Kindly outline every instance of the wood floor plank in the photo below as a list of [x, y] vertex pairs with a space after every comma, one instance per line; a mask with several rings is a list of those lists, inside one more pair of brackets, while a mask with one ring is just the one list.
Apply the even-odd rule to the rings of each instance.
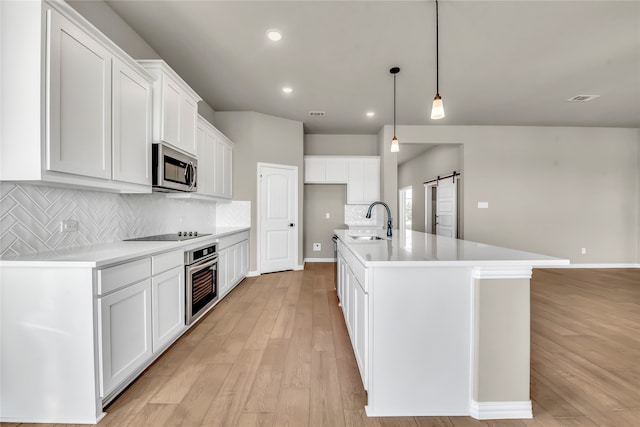
[[344, 412], [342, 405], [340, 388], [339, 384], [336, 360], [332, 352], [321, 351], [312, 351], [311, 378], [310, 424], [314, 426], [340, 427], [345, 425]]
[[263, 350], [244, 350], [241, 351], [227, 376], [220, 390], [207, 411], [202, 422], [202, 426], [233, 426], [237, 425], [243, 410], [257, 371], [258, 366], [262, 357]]
[[168, 377], [159, 376], [143, 377], [139, 378], [117, 399], [106, 409], [107, 415], [97, 424], [101, 427], [115, 427], [127, 425], [129, 421], [135, 417], [149, 401], [160, 387], [166, 383]]
[[236, 425], [239, 427], [269, 427], [274, 426], [275, 419], [275, 415], [272, 413], [254, 413], [245, 413], [241, 414]]
[[418, 427], [454, 427], [448, 417], [416, 417], [415, 419]]
[[311, 328], [295, 328], [287, 353], [285, 363], [285, 368], [283, 374], [282, 387], [310, 387], [311, 383], [311, 340], [312, 336], [311, 332]]
[[293, 427], [308, 426], [310, 422], [310, 389], [306, 388], [281, 388], [278, 398], [278, 405], [276, 411], [276, 416], [275, 425], [281, 427]]
[[158, 404], [147, 403], [138, 414], [125, 425], [133, 427], [154, 427], [164, 425], [169, 417], [175, 411], [176, 404]]
[[203, 374], [207, 368], [206, 364], [199, 363], [195, 361], [182, 366], [180, 370], [174, 375], [168, 378], [166, 382], [162, 385], [149, 401], [149, 403], [160, 404], [177, 404], [181, 402], [192, 386]]
[[174, 426], [199, 426], [206, 414], [211, 404], [220, 390], [232, 366], [229, 364], [208, 364], [200, 377], [196, 379], [181, 403], [177, 405], [173, 412], [167, 420], [167, 425]]
[[244, 408], [244, 412], [275, 412], [278, 404], [279, 391], [284, 371], [285, 363], [285, 358], [288, 347], [288, 341], [281, 339], [272, 339], [266, 347], [259, 365]]

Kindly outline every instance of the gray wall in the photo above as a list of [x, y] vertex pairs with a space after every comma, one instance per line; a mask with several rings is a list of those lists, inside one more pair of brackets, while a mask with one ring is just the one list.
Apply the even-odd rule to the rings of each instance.
[[[464, 202], [464, 239], [567, 258], [573, 263], [637, 263], [639, 231], [638, 216], [638, 171], [639, 129], [599, 128], [459, 126], [399, 126], [396, 133], [401, 142], [413, 142], [463, 144]], [[478, 201], [489, 202], [489, 209], [477, 209]], [[587, 255], [579, 254], [582, 247], [587, 248]]]
[[304, 155], [353, 155], [374, 156], [378, 155], [377, 140], [376, 135], [345, 135], [323, 134], [304, 134]]
[[419, 156], [408, 161], [398, 167], [398, 187], [403, 188], [408, 186], [412, 186], [412, 196], [413, 200], [412, 213], [412, 230], [425, 232], [425, 194], [423, 182], [434, 178], [451, 174], [454, 171], [461, 172], [460, 161], [462, 149], [460, 145], [447, 144], [449, 145], [443, 145], [435, 146]]
[[[346, 200], [346, 185], [335, 184], [331, 185], [304, 184], [304, 258], [334, 258], [332, 238], [334, 228], [345, 228], [344, 207]], [[350, 135], [306, 134], [304, 138], [304, 155], [377, 155], [377, 135]], [[318, 252], [313, 252], [313, 243], [320, 243], [322, 250]], [[326, 213], [330, 213], [330, 219], [325, 218]]]
[[303, 264], [303, 232], [304, 228], [303, 199], [303, 127], [301, 122], [294, 121], [252, 112], [215, 112], [213, 124], [234, 142], [233, 174], [234, 200], [251, 200], [252, 210], [251, 216], [253, 225], [250, 235], [250, 271], [257, 271], [257, 162], [285, 165], [298, 166], [298, 266]]

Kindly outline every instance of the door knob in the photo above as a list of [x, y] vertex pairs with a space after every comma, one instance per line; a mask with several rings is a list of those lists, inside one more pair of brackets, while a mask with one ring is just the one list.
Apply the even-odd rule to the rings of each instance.
[[296, 225], [294, 223], [290, 223], [289, 226], [289, 227], [293, 227]]

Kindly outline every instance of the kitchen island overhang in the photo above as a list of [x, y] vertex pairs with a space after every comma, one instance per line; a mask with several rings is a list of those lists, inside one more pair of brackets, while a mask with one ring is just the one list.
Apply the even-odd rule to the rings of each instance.
[[532, 418], [532, 411], [529, 393], [530, 337], [529, 285], [533, 267], [567, 265], [568, 261], [547, 256], [411, 231], [398, 232], [390, 239], [367, 241], [353, 238], [354, 231], [335, 230], [338, 240], [338, 295], [365, 388], [368, 392], [367, 416], [471, 416], [481, 419]]

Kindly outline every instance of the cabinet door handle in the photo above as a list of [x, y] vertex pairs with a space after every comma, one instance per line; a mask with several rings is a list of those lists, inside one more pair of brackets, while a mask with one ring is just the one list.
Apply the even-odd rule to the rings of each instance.
[[289, 226], [289, 227], [293, 227], [296, 225], [294, 223], [290, 223]]

